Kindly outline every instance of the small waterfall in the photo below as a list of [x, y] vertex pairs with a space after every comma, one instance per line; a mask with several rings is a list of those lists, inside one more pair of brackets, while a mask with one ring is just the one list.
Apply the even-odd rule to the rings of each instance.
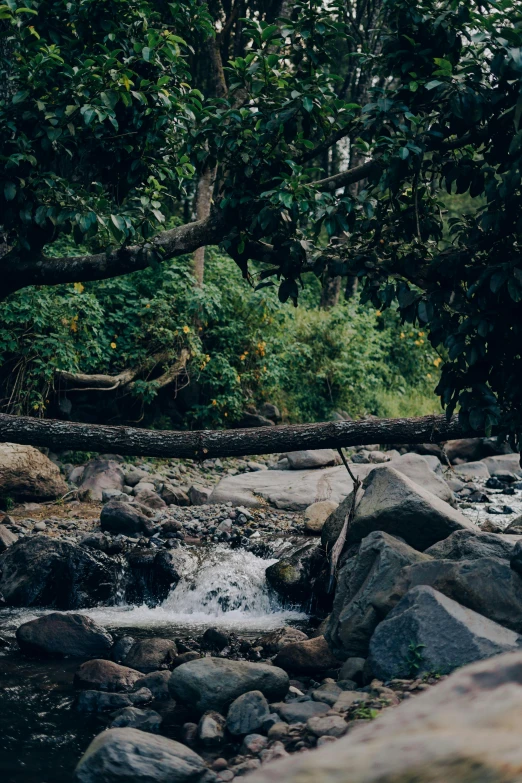
[[181, 580], [164, 601], [157, 607], [121, 605], [91, 609], [85, 612], [99, 623], [110, 627], [159, 626], [198, 630], [210, 626], [221, 626], [232, 629], [270, 630], [294, 621], [305, 621], [307, 616], [303, 612], [283, 607], [277, 596], [270, 590], [265, 578], [265, 571], [276, 559], [265, 559], [243, 549], [231, 549], [224, 545], [214, 545], [210, 547], [194, 548], [185, 559]]

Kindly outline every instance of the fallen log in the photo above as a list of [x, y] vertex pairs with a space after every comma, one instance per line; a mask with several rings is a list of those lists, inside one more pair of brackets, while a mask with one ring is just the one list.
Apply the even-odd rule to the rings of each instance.
[[340, 421], [243, 429], [184, 431], [159, 431], [123, 426], [107, 426], [0, 414], [0, 441], [45, 447], [55, 450], [69, 449], [140, 456], [201, 459], [232, 456], [258, 455], [308, 449], [335, 448], [371, 444], [381, 444], [442, 442], [450, 439], [481, 436], [483, 432], [464, 430], [455, 417], [448, 421], [444, 415], [434, 415], [415, 418], [389, 419], [370, 419], [355, 421]]

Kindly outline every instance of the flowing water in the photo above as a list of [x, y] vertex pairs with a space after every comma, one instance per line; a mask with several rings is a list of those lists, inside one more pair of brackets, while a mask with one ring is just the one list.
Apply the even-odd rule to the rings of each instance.
[[[169, 638], [201, 635], [207, 627], [219, 627], [250, 638], [284, 625], [305, 625], [308, 616], [296, 607], [284, 607], [266, 583], [265, 570], [276, 559], [266, 559], [241, 549], [232, 550], [223, 545], [185, 549], [182, 579], [164, 602], [157, 607], [121, 605], [80, 610], [119, 636], [129, 634], [139, 637], [160, 635]], [[32, 661], [21, 656], [14, 645], [0, 650], [0, 775], [2, 783], [69, 783], [76, 763], [93, 737], [106, 726], [107, 719], [102, 716], [87, 716], [75, 710], [72, 680], [79, 661]], [[0, 610], [0, 635], [9, 642], [20, 624], [43, 614], [45, 610], [23, 609]], [[158, 702], [151, 706], [164, 714], [162, 733], [177, 739], [180, 726], [186, 718], [181, 709], [169, 710], [169, 702]]]

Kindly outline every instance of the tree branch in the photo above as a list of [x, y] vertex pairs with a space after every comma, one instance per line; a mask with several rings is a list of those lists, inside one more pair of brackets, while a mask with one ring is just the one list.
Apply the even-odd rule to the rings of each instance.
[[184, 458], [201, 459], [215, 457], [267, 454], [306, 449], [333, 448], [377, 443], [384, 444], [437, 442], [469, 436], [479, 437], [484, 432], [464, 430], [456, 417], [448, 421], [444, 415], [404, 419], [371, 419], [352, 422], [342, 421], [245, 429], [195, 431], [189, 432], [148, 430], [123, 426], [119, 427], [79, 423], [0, 414], [0, 441], [49, 447], [54, 450], [69, 449], [171, 458]]
[[128, 246], [96, 254], [55, 258], [44, 256], [33, 258], [21, 257], [16, 250], [12, 250], [0, 260], [0, 299], [19, 289], [32, 285], [53, 285], [81, 281], [88, 281], [112, 278], [147, 268], [153, 256], [156, 260], [167, 260], [185, 254], [191, 253], [201, 246], [217, 244], [226, 236], [227, 228], [223, 211], [215, 210], [207, 218], [161, 232], [145, 246]]
[[345, 186], [358, 182], [371, 176], [381, 171], [381, 164], [375, 160], [371, 160], [367, 162], [343, 172], [324, 179], [310, 183], [319, 190], [334, 191]]
[[[55, 379], [62, 381], [66, 384], [75, 384], [77, 388], [68, 389], [68, 391], [109, 390], [126, 387], [132, 388], [134, 379], [142, 373], [152, 369], [159, 364], [165, 363], [170, 359], [167, 353], [159, 353], [152, 356], [149, 360], [142, 364], [125, 370], [115, 375], [78, 373], [59, 370], [55, 371]], [[154, 382], [166, 385], [163, 379], [170, 373], [178, 374], [184, 368], [189, 357], [189, 351], [183, 349], [179, 360]]]

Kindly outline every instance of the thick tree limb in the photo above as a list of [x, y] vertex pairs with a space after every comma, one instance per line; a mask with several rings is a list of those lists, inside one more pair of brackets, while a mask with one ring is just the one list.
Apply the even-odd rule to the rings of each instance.
[[310, 183], [320, 190], [334, 191], [342, 187], [358, 182], [371, 176], [375, 173], [381, 171], [381, 164], [375, 160], [371, 160], [348, 170], [324, 179]]
[[167, 260], [194, 251], [201, 246], [219, 244], [227, 234], [227, 228], [225, 218], [221, 210], [215, 210], [207, 218], [162, 232], [152, 239], [147, 246], [128, 246], [102, 253], [88, 255], [56, 258], [42, 256], [34, 258], [20, 258], [14, 249], [0, 260], [0, 298], [29, 285], [55, 285], [73, 282], [106, 279], [115, 277], [148, 268], [152, 254], [156, 260]]
[[156, 431], [122, 426], [118, 427], [49, 420], [0, 414], [0, 441], [49, 447], [55, 450], [70, 449], [170, 458], [184, 458], [201, 459], [215, 457], [267, 454], [305, 449], [333, 448], [378, 443], [383, 444], [437, 442], [468, 436], [484, 435], [482, 432], [464, 430], [455, 417], [448, 422], [444, 414], [405, 419], [371, 419], [352, 422], [343, 421], [246, 429], [194, 431]]

